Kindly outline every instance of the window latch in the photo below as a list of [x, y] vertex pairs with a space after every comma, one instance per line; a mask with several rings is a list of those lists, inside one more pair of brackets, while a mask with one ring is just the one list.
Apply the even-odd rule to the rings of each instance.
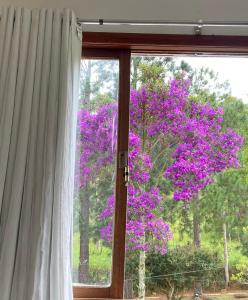
[[129, 174], [128, 157], [128, 151], [120, 151], [119, 154], [119, 168], [123, 169], [124, 185], [127, 186], [128, 186], [129, 180]]

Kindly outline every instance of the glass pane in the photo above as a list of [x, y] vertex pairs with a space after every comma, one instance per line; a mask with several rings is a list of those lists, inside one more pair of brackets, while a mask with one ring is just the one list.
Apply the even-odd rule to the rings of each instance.
[[82, 60], [81, 66], [80, 89], [80, 98], [78, 112], [78, 129], [77, 148], [76, 171], [76, 185], [74, 207], [73, 248], [73, 282], [80, 284], [87, 285], [108, 286], [111, 282], [112, 260], [112, 246], [113, 220], [115, 200], [116, 162], [117, 134], [118, 108], [118, 92], [119, 62], [116, 60]]
[[125, 298], [154, 299], [225, 299], [248, 298], [248, 151], [248, 89], [246, 71], [248, 67], [248, 58], [227, 57], [153, 56], [132, 56], [132, 87], [130, 105], [129, 161], [130, 167], [130, 184], [128, 188], [128, 217], [127, 221]]

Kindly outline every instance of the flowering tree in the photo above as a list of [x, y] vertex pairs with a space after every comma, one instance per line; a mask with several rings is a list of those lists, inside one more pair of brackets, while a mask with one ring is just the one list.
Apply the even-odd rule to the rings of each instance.
[[[144, 276], [145, 252], [153, 250], [162, 254], [166, 253], [168, 240], [172, 238], [172, 234], [169, 225], [162, 219], [161, 214], [163, 200], [160, 192], [162, 180], [172, 182], [174, 201], [188, 201], [196, 198], [200, 191], [212, 182], [214, 174], [222, 172], [228, 168], [236, 168], [240, 166], [237, 155], [244, 139], [231, 129], [222, 130], [223, 110], [219, 108], [214, 108], [206, 104], [197, 103], [189, 99], [190, 81], [184, 78], [178, 78], [170, 81], [167, 87], [156, 91], [146, 87], [131, 91], [130, 122], [129, 147], [129, 161], [131, 181], [128, 191], [128, 217], [126, 226], [127, 234], [127, 248], [132, 251], [139, 250], [141, 254], [140, 259], [140, 268], [143, 267], [140, 278], [143, 282], [139, 289], [144, 295]], [[80, 143], [81, 148], [79, 181], [82, 188], [97, 174], [115, 160], [116, 146], [115, 142], [117, 122], [117, 107], [113, 103], [101, 106], [94, 114], [82, 109], [79, 113]], [[101, 237], [111, 243], [112, 233], [112, 218], [114, 211], [114, 195], [108, 198], [105, 209], [101, 212], [100, 218], [108, 223], [101, 228]]]

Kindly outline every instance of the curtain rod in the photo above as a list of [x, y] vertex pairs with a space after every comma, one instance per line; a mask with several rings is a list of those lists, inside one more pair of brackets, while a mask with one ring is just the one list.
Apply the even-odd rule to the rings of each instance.
[[141, 26], [145, 25], [166, 26], [186, 26], [219, 27], [248, 27], [248, 21], [244, 22], [240, 21], [236, 22], [231, 22], [209, 21], [205, 21], [201, 20], [195, 21], [181, 21], [149, 20], [128, 20], [106, 19], [82, 19], [78, 18], [78, 23], [90, 25], [122, 25]]
[[98, 25], [102, 26], [103, 25], [118, 26], [122, 25], [137, 26], [178, 26], [193, 27], [195, 32], [195, 34], [201, 34], [201, 31], [203, 27], [248, 27], [248, 22], [244, 22], [240, 21], [236, 22], [231, 22], [209, 21], [205, 21], [201, 20], [195, 21], [186, 21], [152, 20], [138, 20], [140, 21], [135, 20], [101, 19], [82, 19], [78, 18], [78, 23], [79, 23], [83, 25]]

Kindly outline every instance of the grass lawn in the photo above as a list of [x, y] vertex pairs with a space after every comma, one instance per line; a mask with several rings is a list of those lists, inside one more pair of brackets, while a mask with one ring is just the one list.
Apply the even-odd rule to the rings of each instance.
[[[90, 245], [89, 249], [90, 253], [89, 260], [89, 265], [90, 269], [94, 269], [109, 270], [111, 269], [112, 261], [112, 251], [110, 247], [107, 247], [103, 245], [99, 246], [98, 246], [90, 240]], [[79, 264], [80, 250], [80, 236], [78, 232], [73, 234], [73, 269], [77, 269]]]

